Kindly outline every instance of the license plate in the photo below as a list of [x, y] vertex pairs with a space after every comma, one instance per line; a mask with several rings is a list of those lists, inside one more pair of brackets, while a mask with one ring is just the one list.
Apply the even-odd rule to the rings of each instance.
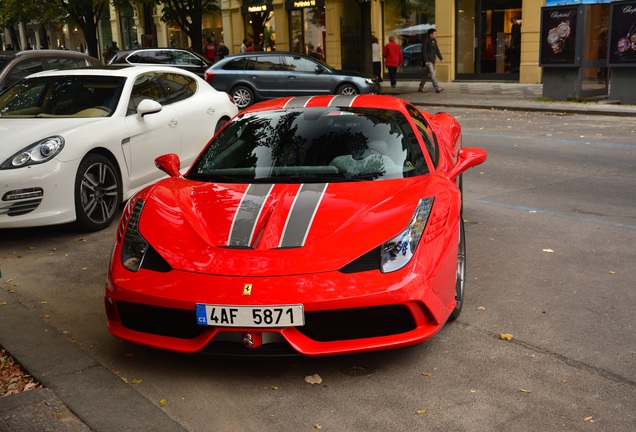
[[199, 325], [230, 327], [285, 327], [300, 326], [304, 325], [304, 314], [302, 305], [251, 306], [239, 306], [196, 304], [196, 309], [197, 321]]

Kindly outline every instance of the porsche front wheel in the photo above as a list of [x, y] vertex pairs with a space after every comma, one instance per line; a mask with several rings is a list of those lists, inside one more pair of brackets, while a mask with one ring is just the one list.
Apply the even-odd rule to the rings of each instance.
[[75, 200], [76, 224], [80, 230], [89, 232], [96, 231], [106, 228], [113, 220], [122, 201], [122, 187], [118, 173], [112, 162], [104, 156], [97, 154], [89, 154], [80, 163], [75, 182]]
[[448, 320], [455, 320], [460, 315], [464, 301], [464, 296], [466, 272], [466, 256], [465, 235], [463, 219], [460, 214], [459, 223], [458, 243], [457, 264], [455, 290], [456, 305]]

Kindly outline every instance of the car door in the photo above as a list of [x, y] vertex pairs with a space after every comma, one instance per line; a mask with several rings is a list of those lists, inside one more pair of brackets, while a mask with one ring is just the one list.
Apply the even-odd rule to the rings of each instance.
[[331, 94], [333, 87], [332, 78], [331, 74], [318, 63], [306, 57], [294, 55], [285, 55], [283, 58], [287, 68], [287, 87], [288, 95], [293, 95], [300, 96], [304, 95]]
[[287, 90], [287, 74], [286, 67], [282, 61], [281, 56], [277, 54], [263, 54], [251, 59], [246, 68], [245, 75], [248, 80], [261, 96], [267, 98], [274, 98], [288, 95]]
[[222, 93], [215, 94], [213, 98], [197, 95], [198, 84], [195, 79], [178, 72], [170, 73], [161, 71], [157, 76], [163, 88], [166, 99], [163, 105], [172, 107], [178, 115], [182, 146], [180, 156], [182, 170], [189, 167], [213, 135], [217, 123], [220, 115], [215, 111], [215, 105], [220, 100], [215, 96], [228, 98]]
[[[136, 78], [131, 95], [128, 102], [128, 110], [125, 120], [129, 135], [123, 139], [121, 145], [126, 158], [128, 172], [131, 182], [131, 188], [139, 187], [161, 177], [161, 173], [155, 166], [154, 161], [156, 157], [169, 153], [175, 153], [181, 156], [182, 152], [181, 146], [182, 140], [178, 113], [170, 104], [166, 104], [166, 97], [158, 77], [153, 73], [143, 73]], [[162, 109], [158, 112], [142, 116], [137, 115], [137, 108], [140, 102], [145, 99], [150, 99], [162, 104]]]

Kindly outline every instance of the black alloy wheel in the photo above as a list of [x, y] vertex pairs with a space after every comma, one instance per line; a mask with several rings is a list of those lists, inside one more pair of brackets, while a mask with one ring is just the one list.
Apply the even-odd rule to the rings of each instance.
[[87, 232], [97, 231], [105, 228], [111, 224], [122, 201], [122, 187], [118, 171], [109, 159], [99, 154], [88, 154], [81, 162], [75, 179], [75, 200], [76, 224], [80, 230]]

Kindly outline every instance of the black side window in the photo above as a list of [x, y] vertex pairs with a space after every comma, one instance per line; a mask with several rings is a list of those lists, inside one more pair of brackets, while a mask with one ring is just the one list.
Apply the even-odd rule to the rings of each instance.
[[166, 98], [164, 104], [170, 104], [184, 100], [194, 95], [197, 87], [196, 81], [190, 77], [177, 73], [159, 73], [158, 77], [163, 89]]
[[280, 56], [276, 55], [268, 55], [262, 56], [257, 58], [257, 61], [255, 69], [261, 71], [282, 71], [286, 70], [286, 66], [282, 62]]
[[164, 105], [165, 101], [165, 98], [162, 86], [156, 75], [152, 73], [147, 73], [138, 76], [135, 82], [129, 103], [127, 115], [136, 114], [137, 107], [142, 100], [147, 99], [154, 100]]
[[407, 106], [407, 109], [413, 120], [416, 124], [418, 129], [425, 144], [426, 149], [435, 167], [437, 167], [439, 159], [439, 151], [437, 139], [434, 133], [426, 120], [416, 108], [412, 106]]
[[16, 64], [7, 76], [6, 81], [6, 86], [10, 85], [33, 73], [39, 72], [44, 70], [44, 67], [40, 59], [29, 59]]
[[224, 71], [225, 70], [242, 70], [246, 69], [247, 62], [248, 64], [250, 59], [250, 58], [246, 57], [242, 57], [237, 59], [230, 61], [223, 66]]

